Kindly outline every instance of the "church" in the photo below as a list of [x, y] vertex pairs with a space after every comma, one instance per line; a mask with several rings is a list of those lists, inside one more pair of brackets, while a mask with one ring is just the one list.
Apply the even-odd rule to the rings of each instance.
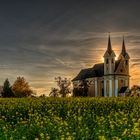
[[109, 34], [107, 49], [103, 57], [104, 57], [104, 63], [95, 64], [93, 67], [85, 69], [82, 69], [76, 77], [72, 80], [73, 86], [73, 88], [80, 88], [80, 85], [83, 80], [89, 83], [88, 88], [88, 96], [101, 97], [101, 96], [108, 97], [117, 97], [121, 95], [125, 95], [125, 92], [129, 90], [129, 82], [130, 78], [129, 71], [129, 62], [130, 58], [129, 55], [126, 50], [124, 38], [123, 39], [121, 52], [118, 58], [118, 60], [115, 60], [116, 55], [112, 48], [110, 36]]

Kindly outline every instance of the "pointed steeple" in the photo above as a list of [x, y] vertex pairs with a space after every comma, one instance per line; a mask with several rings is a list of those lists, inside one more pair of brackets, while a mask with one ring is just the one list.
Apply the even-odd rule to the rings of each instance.
[[109, 33], [108, 42], [107, 52], [110, 54], [112, 53], [112, 47], [111, 42], [110, 35]]
[[121, 54], [124, 56], [125, 56], [127, 52], [126, 51], [125, 44], [124, 35], [123, 38], [122, 50]]
[[122, 57], [122, 56], [126, 59], [130, 59], [130, 58], [126, 50], [125, 43], [124, 35], [123, 37], [122, 50], [120, 55], [119, 58], [120, 60]]
[[104, 55], [104, 57], [109, 57], [107, 56], [115, 57], [116, 56], [113, 50], [112, 49], [111, 41], [110, 34], [109, 32], [108, 40], [108, 44], [107, 49]]

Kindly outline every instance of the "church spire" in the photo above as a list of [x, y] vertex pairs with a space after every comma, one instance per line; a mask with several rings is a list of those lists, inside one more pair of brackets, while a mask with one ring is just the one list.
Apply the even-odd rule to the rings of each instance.
[[122, 57], [126, 59], [130, 59], [130, 58], [126, 50], [125, 44], [125, 40], [123, 35], [123, 37], [122, 50], [120, 54], [119, 59], [123, 58]]
[[125, 43], [124, 36], [123, 37], [123, 38], [122, 50], [121, 54], [124, 56], [125, 56], [127, 52], [126, 51]]
[[111, 42], [110, 35], [109, 33], [108, 42], [107, 52], [110, 54], [112, 53], [112, 47]]
[[116, 56], [113, 50], [112, 49], [111, 41], [110, 34], [110, 32], [108, 38], [108, 43], [106, 53], [105, 51], [104, 57], [110, 57], [108, 56], [115, 57]]

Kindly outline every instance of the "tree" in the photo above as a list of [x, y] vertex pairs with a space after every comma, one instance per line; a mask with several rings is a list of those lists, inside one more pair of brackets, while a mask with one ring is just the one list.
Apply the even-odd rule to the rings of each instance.
[[82, 80], [80, 85], [82, 89], [82, 93], [84, 94], [81, 94], [85, 97], [88, 96], [88, 92], [89, 84], [87, 80]]
[[64, 78], [64, 79], [60, 77], [56, 77], [55, 80], [57, 84], [57, 85], [59, 88], [59, 92], [62, 97], [65, 97], [72, 92], [70, 90], [71, 82], [71, 81], [66, 78]]
[[50, 93], [49, 96], [52, 97], [58, 97], [59, 95], [59, 89], [55, 88], [52, 88]]
[[58, 88], [59, 86], [59, 89], [55, 88], [52, 88], [52, 90], [50, 94], [51, 95], [56, 96], [54, 97], [61, 95], [63, 97], [65, 97], [72, 92], [70, 91], [71, 81], [69, 79], [65, 78], [64, 79], [60, 77], [56, 77], [55, 79], [55, 83], [56, 81]]
[[27, 81], [26, 83], [26, 79], [25, 81], [24, 77], [17, 77], [17, 78], [12, 87], [12, 89], [16, 97], [26, 97], [30, 96], [34, 94], [29, 85]]
[[73, 89], [73, 96], [76, 96], [74, 97], [78, 96], [87, 97], [88, 95], [88, 90], [90, 83], [86, 80], [83, 79], [80, 84], [79, 87]]
[[130, 97], [135, 96], [140, 97], [140, 86], [136, 85], [133, 85], [135, 86], [131, 86], [133, 87], [131, 88], [129, 96], [132, 96]]
[[74, 97], [78, 97], [83, 96], [83, 93], [82, 88], [77, 87], [73, 89], [73, 95]]
[[6, 79], [3, 85], [3, 89], [1, 95], [2, 93], [2, 97], [14, 97], [14, 94], [11, 88], [10, 83], [8, 79]]

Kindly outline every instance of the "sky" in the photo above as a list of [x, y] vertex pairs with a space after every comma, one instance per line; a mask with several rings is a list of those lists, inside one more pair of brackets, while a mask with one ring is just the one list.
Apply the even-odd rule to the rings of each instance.
[[131, 58], [130, 65], [131, 85], [136, 84], [140, 84], [140, 27], [140, 20], [139, 16], [140, 10], [140, 1], [138, 0], [86, 0], [11, 0], [2, 0], [0, 3], [0, 84], [2, 85], [5, 79], [8, 78], [11, 84], [15, 81], [17, 76], [24, 76], [32, 88], [37, 91], [38, 94], [48, 94], [51, 88], [55, 86], [54, 78], [58, 76], [65, 77], [72, 79], [76, 76], [81, 69], [91, 67], [96, 63], [100, 63], [107, 47], [108, 35], [109, 31], [111, 35], [112, 47], [116, 54], [119, 55], [121, 48], [123, 35], [125, 36], [126, 48]]

